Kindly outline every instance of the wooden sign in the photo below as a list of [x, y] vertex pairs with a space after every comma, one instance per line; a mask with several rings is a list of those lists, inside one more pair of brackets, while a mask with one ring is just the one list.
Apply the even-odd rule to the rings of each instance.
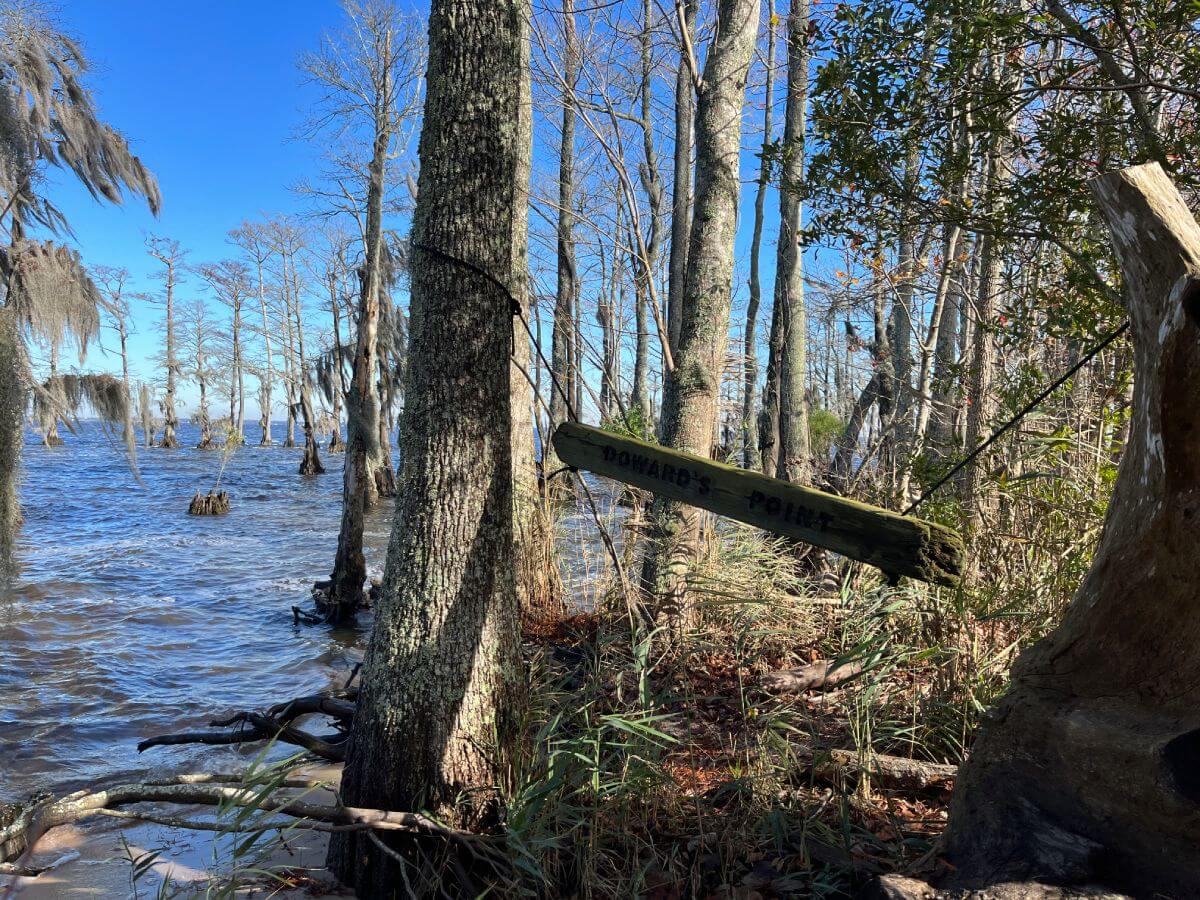
[[962, 570], [963, 546], [958, 534], [944, 526], [735, 467], [578, 423], [564, 423], [557, 428], [551, 441], [562, 462], [774, 532], [801, 540], [877, 567], [892, 577], [905, 576], [942, 585], [957, 585]]

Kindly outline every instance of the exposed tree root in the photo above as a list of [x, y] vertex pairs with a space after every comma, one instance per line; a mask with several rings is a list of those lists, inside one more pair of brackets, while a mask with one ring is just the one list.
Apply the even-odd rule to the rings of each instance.
[[[334, 624], [351, 619], [347, 617], [346, 607], [339, 603], [333, 593], [333, 581], [328, 579], [313, 583], [312, 597], [316, 613], [310, 613], [293, 606], [294, 622], [312, 625], [317, 624]], [[380, 600], [381, 583], [373, 578], [363, 592], [361, 600], [353, 612], [370, 609]]]
[[[175, 733], [148, 738], [137, 745], [139, 753], [157, 746], [193, 744], [219, 745], [238, 744], [266, 740], [273, 740], [301, 747], [324, 759], [335, 762], [344, 762], [349, 725], [354, 713], [357, 689], [348, 689], [334, 693], [305, 696], [277, 704], [262, 712], [242, 711], [211, 721], [212, 730]], [[320, 737], [296, 727], [291, 723], [300, 718], [314, 713], [334, 719], [338, 732]]]
[[188, 511], [189, 515], [225, 515], [230, 511], [231, 505], [227, 492], [221, 491], [216, 493], [210, 492], [203, 496], [198, 490], [191, 501]]

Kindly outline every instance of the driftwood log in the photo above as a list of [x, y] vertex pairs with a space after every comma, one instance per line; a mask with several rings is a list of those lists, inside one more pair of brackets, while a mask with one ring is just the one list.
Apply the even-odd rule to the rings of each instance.
[[844, 684], [862, 673], [864, 666], [859, 662], [843, 662], [839, 663], [835, 660], [820, 660], [808, 665], [792, 669], [774, 671], [763, 675], [760, 680], [761, 686], [769, 691], [779, 693], [801, 693], [812, 690], [824, 690]]
[[[211, 730], [174, 733], [147, 738], [138, 744], [138, 751], [143, 752], [154, 747], [191, 744], [226, 745], [272, 740], [304, 748], [315, 755], [333, 762], [344, 762], [349, 727], [354, 714], [357, 688], [348, 688], [337, 692], [304, 696], [280, 703], [261, 711], [241, 711], [210, 721]], [[311, 715], [320, 715], [333, 719], [337, 732], [319, 737], [292, 724], [297, 720]]]
[[858, 782], [865, 775], [874, 788], [905, 796], [948, 796], [953, 788], [958, 769], [955, 765], [928, 762], [885, 754], [871, 754], [864, 757], [854, 750], [798, 744], [792, 748], [797, 758], [814, 777], [822, 781], [838, 785]]
[[[97, 815], [151, 822], [185, 829], [236, 832], [257, 832], [293, 827], [332, 832], [349, 830], [400, 831], [442, 838], [465, 847], [469, 852], [499, 860], [498, 837], [468, 833], [449, 828], [417, 813], [378, 810], [314, 802], [312, 792], [316, 787], [333, 787], [308, 778], [286, 778], [274, 793], [264, 794], [260, 785], [245, 785], [241, 774], [202, 774], [182, 775], [163, 780], [120, 785], [101, 790], [77, 792], [60, 798], [41, 798], [24, 805], [10, 808], [7, 816], [0, 821], [0, 874], [36, 875], [38, 870], [28, 865], [27, 856], [47, 830]], [[211, 821], [142, 810], [126, 811], [122, 807], [147, 803], [198, 806], [252, 807], [275, 815], [266, 820], [244, 823]]]
[[225, 515], [230, 511], [231, 503], [227, 493], [223, 491], [204, 494], [197, 491], [190, 503], [188, 511], [189, 515]]
[[955, 886], [982, 887], [1002, 882], [1038, 881], [1062, 885], [1100, 882], [1141, 895], [1200, 896], [1200, 574], [1196, 540], [1200, 514], [1200, 228], [1163, 169], [1154, 163], [1099, 177], [1092, 187], [1111, 231], [1124, 286], [1134, 357], [1132, 420], [1102, 535], [1091, 567], [1058, 628], [1022, 654], [1013, 668], [1012, 686], [983, 724], [956, 788], [947, 834], [946, 853], [956, 869]]

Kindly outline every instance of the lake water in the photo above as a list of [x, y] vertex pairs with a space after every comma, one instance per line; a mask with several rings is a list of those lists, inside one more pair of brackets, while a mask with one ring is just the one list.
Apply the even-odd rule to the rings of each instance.
[[[135, 744], [146, 736], [204, 726], [214, 715], [237, 708], [257, 707], [343, 682], [360, 656], [366, 628], [337, 630], [293, 625], [292, 605], [308, 608], [312, 581], [329, 577], [340, 519], [341, 455], [323, 456], [329, 472], [311, 480], [297, 475], [301, 451], [257, 447], [258, 428], [248, 426], [248, 444], [230, 458], [222, 481], [234, 504], [228, 517], [195, 517], [185, 514], [193, 492], [214, 485], [222, 453], [195, 451], [196, 430], [185, 425], [180, 434], [186, 450], [139, 449], [140, 486], [126, 465], [122, 448], [86, 422], [76, 435], [63, 431], [66, 446], [46, 449], [33, 434], [26, 439], [22, 501], [26, 520], [19, 542], [20, 579], [11, 590], [0, 589], [0, 801], [22, 799], [38, 789], [67, 790], [125, 775], [231, 765], [250, 752], [227, 748], [155, 748], [139, 756]], [[372, 576], [382, 571], [393, 505], [384, 502], [368, 516], [366, 546]]]
[[[205, 728], [212, 717], [243, 708], [255, 708], [343, 683], [362, 654], [369, 616], [355, 630], [293, 624], [292, 606], [310, 607], [310, 586], [331, 570], [340, 518], [342, 455], [322, 455], [328, 473], [308, 480], [297, 475], [302, 451], [257, 447], [258, 428], [248, 424], [248, 444], [230, 457], [222, 482], [234, 504], [228, 517], [194, 517], [186, 514], [193, 492], [212, 488], [222, 463], [220, 451], [194, 451], [198, 432], [184, 425], [181, 450], [138, 449], [140, 484], [126, 465], [122, 447], [87, 422], [74, 434], [62, 432], [67, 445], [47, 450], [35, 434], [26, 438], [22, 500], [26, 521], [19, 540], [20, 577], [11, 590], [0, 589], [0, 802], [26, 798], [37, 790], [61, 791], [173, 771], [230, 769], [244, 763], [258, 748], [163, 747], [137, 754], [137, 741], [160, 733]], [[581, 502], [565, 510], [557, 527], [565, 593], [575, 605], [591, 607], [612, 573], [590, 510]], [[385, 501], [368, 515], [365, 544], [371, 576], [382, 575], [393, 505]], [[612, 502], [612, 483], [590, 480], [599, 509], [619, 545], [621, 509]]]

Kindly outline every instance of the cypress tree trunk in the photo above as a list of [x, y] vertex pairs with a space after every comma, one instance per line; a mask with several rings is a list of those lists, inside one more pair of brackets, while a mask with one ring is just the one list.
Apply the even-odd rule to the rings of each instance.
[[6, 305], [0, 305], [0, 584], [16, 575], [16, 564], [13, 554], [16, 537], [21, 521], [19, 500], [20, 460], [23, 443], [23, 426], [28, 397], [24, 382], [28, 375], [23, 364], [25, 352], [14, 311]]
[[1196, 896], [1200, 891], [1200, 785], [1196, 765], [1200, 748], [1200, 656], [1196, 654], [1200, 557], [1195, 552], [1195, 512], [1200, 480], [1196, 443], [1200, 425], [1200, 228], [1160, 166], [1151, 164], [1100, 177], [1092, 187], [1109, 224], [1123, 279], [1134, 353], [1134, 394], [1131, 426], [1102, 535], [1091, 568], [1057, 630], [1024, 652], [1013, 667], [1013, 685], [984, 723], [956, 785], [946, 846], [963, 885], [1038, 879], [1057, 884], [1101, 880], [1141, 896]]
[[332, 401], [334, 426], [327, 452], [332, 453], [344, 453], [345, 445], [342, 435], [341, 426], [343, 399], [347, 389], [344, 371], [341, 332], [341, 312], [338, 291], [338, 276], [332, 273], [329, 277], [329, 286], [332, 316], [333, 320], [334, 356], [333, 368], [336, 378], [332, 379], [330, 390]]
[[[377, 105], [371, 160], [368, 167], [368, 189], [364, 264], [359, 273], [360, 286], [357, 339], [350, 388], [346, 398], [347, 431], [343, 489], [343, 511], [332, 577], [332, 594], [337, 606], [337, 618], [350, 618], [360, 604], [367, 573], [363, 545], [365, 510], [378, 499], [375, 471], [380, 453], [379, 429], [380, 411], [375, 384], [376, 380], [384, 239], [382, 220], [387, 160], [391, 137], [391, 111], [382, 100]], [[382, 68], [383, 85], [379, 92], [382, 97], [389, 96], [390, 68], [386, 64]], [[390, 32], [385, 52], [390, 56]]]
[[263, 279], [263, 261], [260, 255], [256, 260], [257, 266], [258, 294], [263, 325], [264, 344], [266, 357], [266, 366], [260, 378], [260, 426], [261, 432], [260, 447], [272, 446], [271, 423], [273, 380], [273, 361], [269, 319]]
[[289, 449], [295, 447], [296, 406], [295, 337], [290, 314], [286, 307], [286, 298], [282, 312], [285, 324], [284, 331], [285, 346], [284, 351], [287, 408], [284, 447]]
[[314, 409], [311, 397], [311, 387], [304, 346], [303, 325], [300, 316], [299, 297], [295, 296], [294, 314], [298, 341], [301, 410], [305, 441], [305, 450], [298, 474], [309, 476], [322, 474], [326, 471], [320, 460]]
[[779, 444], [776, 477], [805, 484], [810, 478], [810, 463], [806, 384], [807, 321], [803, 277], [801, 192], [804, 186], [807, 89], [809, 58], [808, 42], [809, 0], [791, 0], [788, 18], [788, 74], [780, 200], [780, 229], [775, 289], [775, 306], [779, 311], [781, 328], [779, 378]]
[[[510, 371], [512, 312], [507, 294], [466, 267], [418, 250], [412, 265], [412, 332], [402, 433], [403, 471], [380, 608], [367, 655], [341, 789], [343, 802], [394, 810], [430, 809], [452, 823], [468, 825], [487, 819], [505, 773], [522, 682], [513, 565], [512, 449]], [[420, 176], [413, 242], [464, 259], [511, 285], [517, 254], [516, 184], [523, 157], [520, 132], [522, 29], [520, 0], [433, 0], [431, 12], [426, 104], [420, 146]], [[333, 836], [328, 860], [333, 871], [365, 897], [393, 897], [402, 883], [394, 865], [364, 833], [344, 832]], [[402, 852], [413, 847], [411, 836], [381, 837]]]
[[156, 255], [165, 266], [165, 274], [166, 390], [163, 402], [164, 423], [162, 436], [158, 446], [165, 448], [175, 448], [179, 446], [176, 432], [178, 421], [175, 406], [176, 378], [179, 366], [176, 356], [176, 338], [174, 308], [174, 292], [177, 280], [176, 269], [177, 260], [171, 253], [171, 249], [167, 246], [164, 255]]
[[[682, 327], [673, 376], [667, 382], [662, 412], [664, 443], [670, 447], [709, 457], [713, 446], [731, 306], [734, 241], [739, 190], [739, 153], [746, 78], [755, 43], [760, 7], [759, 0], [722, 0], [719, 6], [716, 37], [709, 50], [697, 113], [696, 201], [689, 250]], [[652, 509], [651, 538], [642, 573], [643, 588], [658, 595], [659, 615], [672, 631], [686, 630], [695, 623], [696, 606], [689, 600], [686, 579], [700, 551], [700, 510], [659, 496]]]

